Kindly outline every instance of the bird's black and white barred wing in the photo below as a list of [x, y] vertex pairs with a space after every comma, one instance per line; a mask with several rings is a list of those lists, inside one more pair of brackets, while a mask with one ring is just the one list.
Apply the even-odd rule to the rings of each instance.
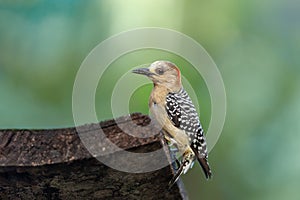
[[177, 128], [184, 130], [189, 137], [190, 142], [190, 146], [196, 155], [198, 160], [200, 163], [207, 178], [211, 177], [211, 171], [207, 161], [207, 157], [208, 159], [205, 137], [203, 133], [203, 129], [200, 122], [196, 109], [186, 91], [182, 88], [178, 93], [169, 93], [166, 98], [166, 110], [169, 118]]

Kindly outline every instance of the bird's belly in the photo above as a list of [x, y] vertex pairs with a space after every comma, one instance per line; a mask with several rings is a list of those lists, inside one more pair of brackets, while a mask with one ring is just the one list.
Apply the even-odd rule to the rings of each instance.
[[152, 103], [154, 104], [150, 105], [150, 111], [163, 130], [169, 135], [166, 136], [166, 139], [174, 139], [179, 146], [185, 146], [182, 148], [186, 148], [186, 145], [184, 144], [189, 144], [189, 142], [187, 134], [182, 130], [175, 127], [168, 117], [167, 112], [166, 114], [165, 108], [157, 104]]
[[161, 127], [165, 129], [165, 125], [167, 124], [167, 117], [165, 113], [164, 108], [161, 107], [161, 106], [154, 103], [152, 103], [152, 105], [150, 107], [150, 111], [153, 116], [157, 122], [158, 122], [160, 126], [161, 124]]

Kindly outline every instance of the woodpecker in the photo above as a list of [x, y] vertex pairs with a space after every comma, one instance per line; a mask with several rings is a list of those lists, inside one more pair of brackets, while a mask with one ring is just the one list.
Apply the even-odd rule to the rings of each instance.
[[208, 155], [206, 141], [203, 129], [200, 122], [198, 114], [189, 96], [182, 86], [181, 79], [181, 73], [178, 67], [174, 64], [168, 61], [155, 61], [147, 68], [139, 68], [132, 71], [134, 73], [144, 75], [148, 77], [153, 82], [154, 86], [150, 96], [149, 103], [150, 111], [156, 120], [161, 126], [163, 130], [163, 134], [166, 140], [177, 148], [180, 155], [182, 155], [177, 171], [169, 183], [170, 187], [177, 181], [181, 174], [185, 174], [193, 165], [196, 158], [199, 162], [207, 179], [211, 178], [212, 174], [208, 161]]

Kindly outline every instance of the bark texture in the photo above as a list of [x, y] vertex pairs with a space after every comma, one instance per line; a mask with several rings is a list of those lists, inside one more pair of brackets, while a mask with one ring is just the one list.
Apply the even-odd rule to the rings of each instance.
[[[155, 171], [143, 173], [129, 173], [120, 171], [107, 166], [100, 162], [101, 158], [108, 160], [117, 160], [120, 165], [124, 165], [131, 160], [121, 151], [116, 151], [104, 142], [109, 141], [121, 149], [136, 153], [142, 153], [153, 152], [163, 148], [161, 158], [170, 162], [169, 151], [159, 134], [154, 134], [149, 137], [149, 133], [159, 133], [159, 128], [152, 124], [148, 116], [135, 113], [128, 116], [121, 117], [115, 120], [110, 120], [102, 122], [98, 124], [89, 124], [75, 128], [71, 128], [40, 130], [0, 130], [0, 199], [187, 199], [186, 193], [180, 181], [169, 190], [168, 187], [168, 181], [173, 177], [173, 172], [171, 164]], [[148, 165], [157, 165], [160, 160], [154, 160]], [[134, 165], [138, 167], [139, 163], [138, 159]], [[103, 131], [104, 137], [99, 136], [101, 131]]]

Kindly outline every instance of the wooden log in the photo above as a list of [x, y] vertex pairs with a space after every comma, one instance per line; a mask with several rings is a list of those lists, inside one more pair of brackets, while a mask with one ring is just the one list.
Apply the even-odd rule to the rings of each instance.
[[[187, 199], [187, 195], [180, 180], [170, 189], [168, 189], [168, 182], [174, 174], [173, 168], [169, 165], [155, 171], [144, 173], [127, 173], [108, 167], [95, 158], [91, 154], [85, 147], [76, 130], [85, 130], [86, 136], [92, 136], [99, 131], [100, 126], [108, 139], [122, 149], [132, 152], [152, 152], [163, 147], [164, 158], [170, 162], [169, 152], [163, 139], [157, 134], [151, 137], [134, 137], [125, 133], [123, 130], [125, 129], [134, 135], [142, 135], [150, 132], [157, 131], [155, 125], [149, 124], [150, 120], [148, 116], [136, 113], [129, 116], [121, 117], [115, 120], [104, 121], [99, 124], [90, 124], [75, 128], [50, 129], [40, 130], [0, 130], [0, 199]], [[101, 155], [111, 157], [118, 156], [119, 152], [114, 152], [109, 154]], [[139, 126], [132, 126], [132, 122], [137, 125]], [[94, 148], [101, 148], [101, 146], [95, 146]]]

